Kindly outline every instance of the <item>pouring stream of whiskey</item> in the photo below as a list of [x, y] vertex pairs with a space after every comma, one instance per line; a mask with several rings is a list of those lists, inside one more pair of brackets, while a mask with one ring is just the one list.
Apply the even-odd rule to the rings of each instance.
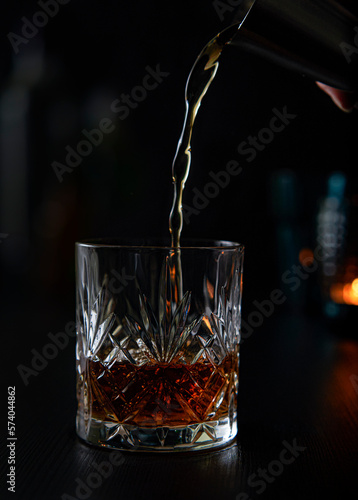
[[172, 176], [174, 187], [173, 203], [169, 219], [169, 229], [171, 236], [171, 247], [170, 258], [172, 297], [177, 305], [183, 297], [183, 288], [181, 266], [180, 237], [183, 225], [182, 200], [184, 187], [190, 171], [191, 155], [191, 141], [194, 122], [202, 100], [214, 78], [218, 68], [218, 62], [224, 47], [232, 40], [247, 14], [241, 20], [217, 35], [206, 45], [199, 55], [188, 77], [185, 92], [186, 112], [182, 132], [178, 144], [172, 167]]
[[194, 122], [202, 100], [214, 78], [218, 68], [218, 61], [225, 45], [230, 42], [236, 33], [241, 23], [238, 23], [220, 33], [207, 44], [199, 55], [190, 73], [187, 81], [185, 93], [186, 111], [182, 132], [178, 144], [172, 167], [172, 176], [174, 187], [174, 192], [173, 203], [169, 219], [169, 228], [171, 236], [171, 247], [180, 247], [180, 238], [183, 224], [182, 205], [182, 199], [184, 187], [190, 171], [191, 155], [191, 141]]

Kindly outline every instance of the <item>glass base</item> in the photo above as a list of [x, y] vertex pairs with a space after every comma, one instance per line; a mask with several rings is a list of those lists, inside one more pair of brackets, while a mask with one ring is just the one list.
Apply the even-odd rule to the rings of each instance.
[[173, 452], [192, 451], [210, 449], [224, 446], [228, 444], [237, 436], [237, 418], [225, 418], [215, 421], [209, 421], [185, 426], [165, 427], [140, 427], [124, 424], [115, 424], [94, 419], [88, 420], [85, 427], [83, 419], [77, 417], [77, 435], [90, 444], [114, 449], [143, 452]]

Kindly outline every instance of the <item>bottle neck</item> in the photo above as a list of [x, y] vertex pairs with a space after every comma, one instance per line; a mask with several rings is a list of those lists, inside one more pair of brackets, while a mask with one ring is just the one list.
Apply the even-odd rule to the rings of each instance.
[[257, 55], [286, 68], [308, 76], [313, 79], [334, 87], [352, 91], [358, 89], [358, 19], [337, 3], [329, 0], [273, 0], [243, 0], [238, 9], [238, 14], [242, 16], [242, 9], [248, 9], [247, 17], [231, 44], [232, 47], [236, 47]]

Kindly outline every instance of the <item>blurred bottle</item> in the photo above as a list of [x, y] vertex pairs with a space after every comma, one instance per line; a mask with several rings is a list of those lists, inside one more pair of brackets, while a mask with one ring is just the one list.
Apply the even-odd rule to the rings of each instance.
[[320, 202], [316, 221], [316, 241], [319, 251], [319, 281], [321, 293], [321, 298], [324, 315], [334, 324], [334, 320], [340, 320], [339, 323], [342, 327], [342, 320], [349, 322], [354, 318], [358, 317], [358, 235], [356, 230], [358, 221], [358, 190], [356, 185], [348, 180], [347, 175], [342, 172], [334, 172], [328, 176], [325, 198]]
[[305, 240], [304, 230], [302, 224], [302, 204], [299, 181], [295, 172], [290, 169], [280, 169], [272, 174], [270, 180], [270, 204], [276, 231], [277, 251], [277, 270], [280, 283], [285, 285], [285, 292], [287, 297], [287, 304], [300, 307], [304, 306], [306, 302], [307, 284], [304, 280], [291, 294], [289, 287], [285, 283], [285, 276], [289, 279], [294, 275], [290, 271], [293, 265], [297, 263], [298, 256]]

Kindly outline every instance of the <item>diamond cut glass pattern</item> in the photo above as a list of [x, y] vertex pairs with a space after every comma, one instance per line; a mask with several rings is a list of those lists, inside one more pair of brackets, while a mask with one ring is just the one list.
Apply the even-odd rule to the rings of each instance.
[[[77, 431], [80, 437], [91, 443], [120, 449], [173, 451], [209, 448], [225, 444], [235, 437], [237, 430], [236, 422], [238, 378], [240, 311], [242, 280], [243, 249], [240, 245], [220, 242], [220, 245], [182, 248], [178, 251], [165, 247], [124, 247], [117, 245], [77, 244], [77, 396], [78, 400]], [[112, 279], [125, 269], [126, 284], [120, 287]]]

